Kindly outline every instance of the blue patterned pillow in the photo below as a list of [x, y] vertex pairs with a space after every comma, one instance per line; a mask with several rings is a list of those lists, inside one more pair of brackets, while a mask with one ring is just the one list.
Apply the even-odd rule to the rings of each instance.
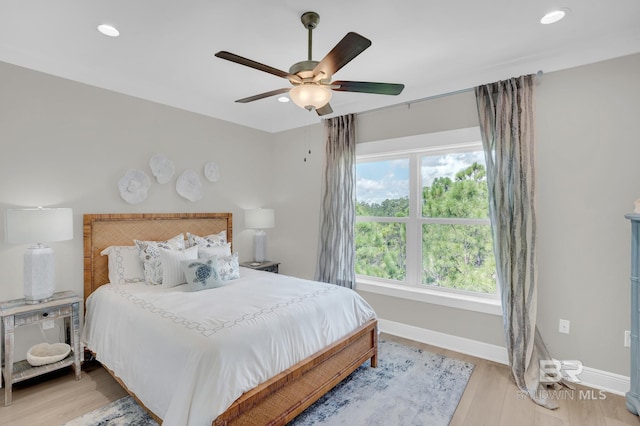
[[217, 266], [217, 257], [215, 256], [208, 258], [203, 258], [195, 260], [184, 260], [180, 262], [187, 282], [186, 287], [188, 291], [197, 291], [221, 286], [223, 284], [218, 273]]
[[162, 285], [162, 265], [160, 257], [160, 249], [175, 250], [182, 250], [185, 248], [184, 237], [183, 233], [176, 236], [166, 241], [154, 241], [134, 240], [135, 245], [138, 247], [139, 252], [139, 256], [142, 262], [146, 283], [153, 285]]
[[221, 246], [227, 243], [226, 236], [226, 231], [221, 231], [220, 233], [208, 235], [203, 237], [187, 232], [187, 246], [192, 246], [196, 245], [200, 247], [214, 247]]
[[217, 257], [217, 271], [219, 276], [222, 281], [226, 281], [239, 278], [240, 276], [239, 268], [238, 253], [236, 252], [230, 256], [222, 257]]

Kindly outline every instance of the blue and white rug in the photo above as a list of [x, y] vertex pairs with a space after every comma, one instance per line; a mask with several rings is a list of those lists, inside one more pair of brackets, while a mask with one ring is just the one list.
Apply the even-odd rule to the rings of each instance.
[[[371, 368], [368, 361], [290, 423], [291, 426], [370, 425], [448, 425], [455, 411], [475, 365], [393, 342], [379, 340], [378, 368]], [[64, 426], [107, 425], [157, 425], [131, 397], [125, 397], [65, 424]]]

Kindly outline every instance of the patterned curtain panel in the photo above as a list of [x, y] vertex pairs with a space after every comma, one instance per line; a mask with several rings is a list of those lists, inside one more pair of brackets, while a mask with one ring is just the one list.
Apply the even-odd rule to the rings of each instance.
[[503, 319], [510, 365], [517, 385], [521, 390], [528, 393], [535, 402], [548, 408], [558, 408], [555, 402], [544, 398], [546, 392], [540, 392], [540, 360], [551, 359], [536, 328], [537, 296], [535, 156], [534, 122], [534, 75], [528, 75], [474, 88], [476, 98], [487, 168], [487, 180], [489, 191], [489, 204], [498, 280], [500, 284], [503, 312]]
[[355, 288], [355, 245], [354, 241], [355, 223], [355, 185], [354, 176], [356, 139], [355, 138], [355, 115], [352, 114], [323, 120], [326, 138], [325, 145], [325, 163], [323, 189], [320, 223], [320, 243], [315, 279], [319, 281], [330, 283], [350, 288]]

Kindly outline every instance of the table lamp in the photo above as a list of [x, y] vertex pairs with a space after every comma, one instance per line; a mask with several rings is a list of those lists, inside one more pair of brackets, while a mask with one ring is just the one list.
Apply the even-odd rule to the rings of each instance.
[[251, 210], [245, 210], [245, 227], [252, 229], [256, 229], [254, 240], [254, 262], [262, 262], [266, 260], [266, 234], [263, 229], [273, 228], [275, 224], [274, 209], [253, 209]]
[[55, 278], [54, 257], [52, 248], [44, 244], [49, 242], [62, 241], [73, 239], [73, 214], [71, 208], [44, 208], [40, 207], [31, 209], [7, 209], [5, 217], [5, 234], [7, 243], [29, 243], [34, 245], [29, 246], [24, 255], [24, 296], [27, 304], [34, 304], [46, 301], [52, 297], [55, 289]]

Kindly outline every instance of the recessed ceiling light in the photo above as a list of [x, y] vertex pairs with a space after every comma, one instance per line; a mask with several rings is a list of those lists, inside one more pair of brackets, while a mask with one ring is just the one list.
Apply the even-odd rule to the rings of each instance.
[[540, 19], [540, 23], [543, 24], [552, 24], [557, 22], [564, 18], [566, 15], [568, 10], [566, 9], [559, 9], [547, 13]]
[[286, 103], [290, 101], [289, 97], [285, 96], [282, 96], [278, 98], [278, 101], [282, 103]]
[[97, 27], [97, 28], [101, 33], [107, 36], [112, 37], [118, 37], [120, 33], [118, 29], [110, 25], [106, 24], [102, 24]]

